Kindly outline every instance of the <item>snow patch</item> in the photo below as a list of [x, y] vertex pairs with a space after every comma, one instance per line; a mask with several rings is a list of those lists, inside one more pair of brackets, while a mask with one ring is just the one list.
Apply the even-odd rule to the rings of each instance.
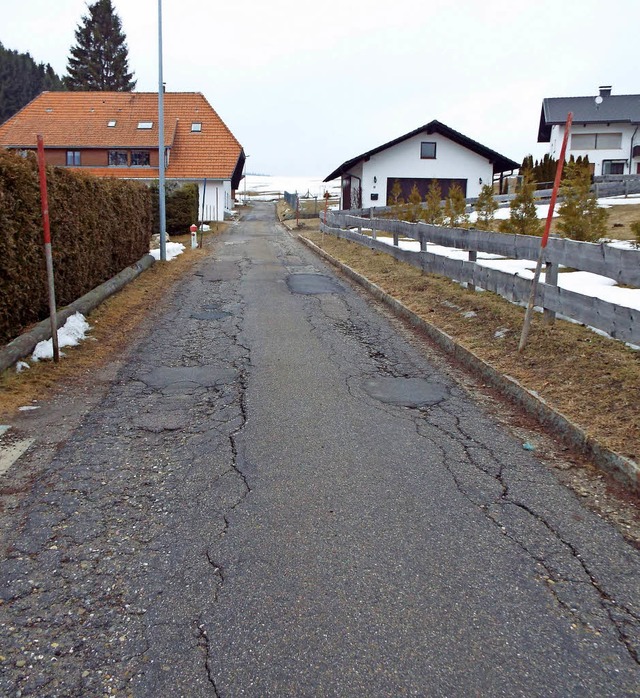
[[[184, 252], [185, 247], [182, 243], [166, 242], [166, 261], [171, 261], [176, 257]], [[156, 260], [160, 260], [160, 248], [156, 249], [150, 250], [150, 253]]]
[[[57, 331], [59, 348], [78, 345], [85, 338], [90, 326], [83, 315], [78, 312], [68, 318], [64, 326]], [[53, 345], [52, 338], [38, 343], [35, 348], [31, 358], [34, 361], [53, 358]]]

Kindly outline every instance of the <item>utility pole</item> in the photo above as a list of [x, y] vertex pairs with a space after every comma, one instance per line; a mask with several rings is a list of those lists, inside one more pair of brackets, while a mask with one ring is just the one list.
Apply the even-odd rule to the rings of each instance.
[[159, 76], [158, 91], [158, 113], [159, 167], [159, 209], [160, 241], [160, 259], [166, 262], [166, 220], [165, 197], [165, 158], [164, 135], [164, 95], [163, 72], [162, 24], [162, 0], [158, 0], [158, 41], [159, 53], [158, 72]]

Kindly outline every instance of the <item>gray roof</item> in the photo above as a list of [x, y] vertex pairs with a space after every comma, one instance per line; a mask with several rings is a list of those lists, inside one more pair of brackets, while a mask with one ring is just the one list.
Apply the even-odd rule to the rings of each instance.
[[547, 98], [543, 100], [539, 127], [538, 142], [550, 142], [551, 126], [565, 123], [569, 112], [573, 112], [573, 123], [627, 123], [640, 124], [640, 95], [604, 95], [601, 105], [596, 103], [596, 96], [581, 97]]

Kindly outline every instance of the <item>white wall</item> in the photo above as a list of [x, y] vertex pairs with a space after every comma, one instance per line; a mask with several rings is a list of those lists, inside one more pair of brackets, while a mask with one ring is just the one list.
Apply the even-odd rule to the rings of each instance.
[[204, 180], [191, 180], [198, 184], [199, 192], [199, 217], [203, 216], [203, 202], [204, 204], [204, 221], [224, 221], [224, 212], [233, 209], [233, 202], [231, 199], [231, 184], [229, 180], [211, 180], [207, 179], [205, 193]]
[[[618, 123], [604, 124], [591, 124], [573, 123], [566, 155], [567, 161], [571, 155], [575, 157], [588, 155], [589, 162], [595, 165], [594, 175], [598, 176], [602, 175], [602, 164], [603, 160], [625, 161], [624, 174], [636, 173], [636, 165], [640, 162], [640, 158], [634, 158], [630, 165], [630, 160], [632, 149], [632, 138], [635, 145], [640, 144], [640, 128], [633, 139], [636, 125]], [[602, 133], [622, 133], [621, 148], [608, 150], [575, 150], [571, 148], [571, 136], [575, 134], [584, 134]], [[565, 129], [564, 125], [553, 125], [550, 142], [550, 154], [555, 158], [559, 158]]]
[[[372, 156], [368, 162], [359, 163], [351, 172], [362, 178], [362, 207], [387, 206], [387, 178], [467, 179], [467, 197], [474, 197], [478, 195], [483, 184], [490, 184], [493, 180], [493, 166], [487, 159], [439, 134], [430, 134], [422, 133]], [[421, 142], [436, 142], [436, 159], [421, 159]], [[371, 201], [371, 193], [378, 193], [378, 201]]]

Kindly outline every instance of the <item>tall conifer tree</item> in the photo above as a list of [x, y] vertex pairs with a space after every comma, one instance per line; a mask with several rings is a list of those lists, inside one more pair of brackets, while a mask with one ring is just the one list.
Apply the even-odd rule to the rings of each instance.
[[128, 72], [128, 50], [120, 19], [114, 10], [111, 0], [98, 0], [88, 7], [89, 14], [83, 18], [75, 33], [76, 45], [71, 48], [65, 80], [66, 87], [71, 90], [124, 91], [134, 90], [136, 82], [132, 80], [133, 73]]
[[11, 117], [41, 92], [45, 90], [62, 90], [62, 82], [53, 69], [49, 64], [37, 64], [29, 53], [21, 53], [5, 48], [0, 42], [0, 123]]

